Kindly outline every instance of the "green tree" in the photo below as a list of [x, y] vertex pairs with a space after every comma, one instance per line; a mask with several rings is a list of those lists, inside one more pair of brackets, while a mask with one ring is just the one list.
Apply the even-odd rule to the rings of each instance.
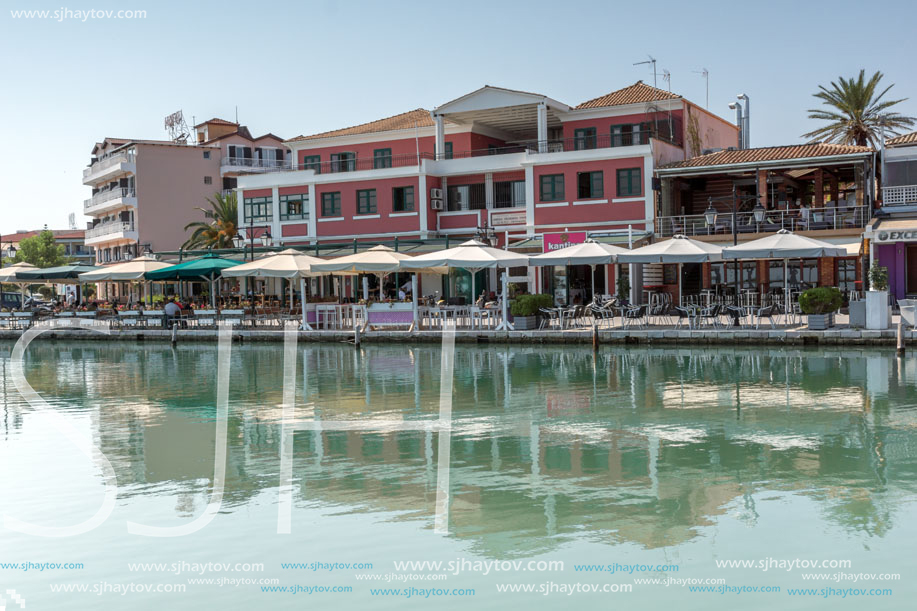
[[56, 243], [53, 232], [47, 229], [34, 236], [24, 239], [20, 243], [14, 259], [16, 263], [25, 262], [40, 268], [52, 267], [66, 265], [70, 260], [65, 254], [64, 246]]
[[237, 232], [238, 205], [235, 192], [226, 195], [216, 193], [213, 198], [206, 198], [210, 208], [197, 207], [209, 221], [198, 221], [190, 223], [185, 226], [185, 231], [192, 230], [190, 237], [182, 246], [187, 249], [202, 248], [233, 248], [233, 240]]
[[819, 85], [819, 92], [812, 95], [822, 101], [826, 108], [809, 110], [809, 119], [828, 121], [826, 125], [802, 135], [812, 142], [829, 142], [841, 144], [870, 145], [877, 146], [881, 139], [882, 125], [888, 136], [897, 135], [900, 130], [912, 127], [915, 123], [915, 118], [887, 110], [907, 99], [883, 100], [884, 95], [895, 85], [890, 85], [879, 92], [879, 83], [884, 75], [878, 71], [867, 81], [865, 77], [865, 70], [860, 69], [859, 76], [847, 79], [839, 77], [837, 82], [832, 82], [830, 88]]

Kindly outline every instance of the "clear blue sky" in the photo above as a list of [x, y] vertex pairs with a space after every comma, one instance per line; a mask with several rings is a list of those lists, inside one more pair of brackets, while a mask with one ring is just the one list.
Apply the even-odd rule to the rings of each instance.
[[[649, 67], [631, 65], [651, 54], [672, 74], [671, 90], [703, 105], [704, 81], [694, 70], [710, 70], [710, 109], [732, 119], [727, 104], [743, 91], [752, 99], [752, 146], [799, 143], [801, 134], [816, 126], [805, 117], [818, 84], [865, 69], [883, 71], [895, 97], [910, 98], [899, 110], [917, 116], [916, 40], [917, 5], [909, 0], [894, 2], [783, 2], [658, 2], [464, 0], [460, 2], [270, 1], [253, 2], [57, 0], [53, 2], [7, 0], [0, 14], [0, 43], [3, 91], [0, 102], [7, 144], [0, 152], [3, 182], [0, 233], [40, 227], [64, 228], [71, 211], [83, 227], [82, 202], [90, 193], [80, 180], [94, 143], [106, 136], [164, 139], [163, 117], [178, 108], [200, 120], [214, 116], [232, 119], [238, 105], [240, 121], [257, 134], [271, 132], [286, 138], [351, 125], [420, 107], [431, 108], [486, 84], [540, 92], [572, 105], [640, 80], [653, 83]], [[147, 18], [136, 20], [98, 19], [80, 20], [12, 19], [11, 9], [145, 9]]]

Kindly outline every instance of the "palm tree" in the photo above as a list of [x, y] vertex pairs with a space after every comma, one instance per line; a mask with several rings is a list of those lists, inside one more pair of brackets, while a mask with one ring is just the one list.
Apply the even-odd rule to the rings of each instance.
[[237, 232], [237, 220], [238, 210], [236, 194], [234, 192], [227, 195], [216, 193], [213, 198], [207, 198], [210, 209], [199, 207], [195, 209], [202, 211], [206, 219], [210, 219], [210, 222], [197, 221], [187, 224], [183, 230], [187, 231], [193, 229], [191, 235], [183, 245], [184, 249], [205, 248], [233, 248], [233, 240]]
[[809, 119], [829, 121], [831, 123], [802, 135], [812, 143], [827, 142], [865, 146], [870, 144], [876, 147], [881, 140], [883, 128], [890, 135], [897, 135], [900, 129], [912, 127], [915, 123], [915, 118], [885, 110], [907, 99], [881, 101], [883, 97], [894, 85], [889, 85], [877, 95], [878, 87], [883, 75], [879, 70], [866, 82], [865, 78], [865, 70], [861, 69], [858, 77], [847, 79], [839, 77], [838, 82], [832, 82], [830, 88], [819, 85], [820, 91], [812, 95], [822, 100], [827, 109], [809, 109]]

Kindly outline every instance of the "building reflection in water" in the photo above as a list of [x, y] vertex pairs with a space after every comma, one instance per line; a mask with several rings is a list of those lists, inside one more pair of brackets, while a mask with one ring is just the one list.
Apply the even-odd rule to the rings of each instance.
[[[595, 356], [590, 349], [545, 347], [460, 347], [456, 349], [451, 471], [450, 535], [471, 541], [477, 552], [496, 557], [547, 551], [576, 536], [655, 548], [688, 542], [729, 511], [753, 527], [760, 514], [754, 497], [763, 492], [804, 495], [824, 506], [824, 516], [844, 528], [883, 536], [895, 518], [893, 498], [915, 490], [915, 414], [912, 388], [917, 379], [917, 360], [863, 350], [628, 348], [604, 348]], [[122, 495], [173, 495], [176, 515], [191, 518], [205, 506], [213, 469], [216, 348], [210, 345], [134, 345], [100, 342], [70, 344], [35, 342], [25, 370], [32, 385], [58, 409], [89, 412], [97, 441], [115, 468]], [[294, 472], [297, 504], [321, 504], [347, 512], [383, 512], [388, 520], [419, 521], [431, 529], [436, 491], [435, 432], [301, 431], [294, 438]], [[299, 347], [298, 417], [319, 419], [433, 419], [438, 413], [439, 346], [349, 346], [312, 344]], [[282, 352], [273, 346], [244, 345], [233, 347], [227, 483], [223, 510], [236, 511], [260, 495], [275, 495], [278, 486]], [[23, 407], [9, 379], [9, 345], [2, 345], [4, 434], [21, 433]]]

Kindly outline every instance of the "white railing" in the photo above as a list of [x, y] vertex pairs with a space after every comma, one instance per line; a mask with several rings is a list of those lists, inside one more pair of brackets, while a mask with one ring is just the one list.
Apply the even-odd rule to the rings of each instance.
[[908, 205], [917, 205], [917, 185], [904, 185], [900, 186], [889, 186], [883, 187], [883, 206]]
[[[866, 206], [836, 207], [767, 211], [762, 222], [757, 223], [752, 212], [744, 211], [736, 213], [736, 233], [758, 233], [775, 232], [781, 229], [796, 231], [837, 229], [865, 227], [870, 217]], [[692, 236], [732, 234], [732, 212], [718, 211], [714, 223], [709, 225], [704, 214], [656, 217], [656, 234], [662, 236], [669, 236], [677, 234]]]
[[250, 168], [254, 170], [277, 171], [275, 170], [291, 169], [291, 161], [288, 159], [284, 160], [262, 159], [235, 157], [224, 157], [221, 161], [221, 167], [239, 167]]
[[133, 162], [133, 156], [124, 151], [123, 153], [118, 153], [97, 161], [83, 171], [83, 177], [84, 179], [93, 174], [97, 173], [114, 165], [122, 163], [128, 163]]
[[134, 224], [131, 222], [116, 221], [112, 222], [102, 223], [86, 231], [85, 238], [87, 239], [125, 232], [134, 231]]
[[116, 189], [106, 190], [95, 194], [92, 198], [84, 200], [84, 210], [89, 209], [115, 199], [129, 197], [135, 197], [135, 193], [133, 189], [125, 188], [114, 188]]

